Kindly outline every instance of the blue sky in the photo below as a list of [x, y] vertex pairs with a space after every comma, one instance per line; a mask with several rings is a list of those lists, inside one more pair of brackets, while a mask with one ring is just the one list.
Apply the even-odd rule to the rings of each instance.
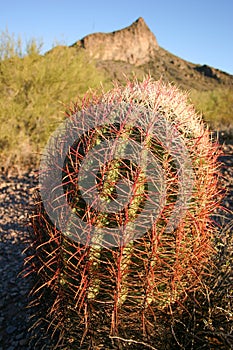
[[7, 27], [9, 32], [21, 36], [25, 41], [33, 37], [43, 41], [43, 51], [49, 50], [56, 42], [69, 45], [88, 34], [95, 32], [110, 32], [128, 26], [139, 17], [143, 17], [151, 30], [155, 35], [160, 46], [174, 54], [194, 63], [207, 64], [233, 74], [233, 0], [130, 0], [80, 0], [39, 0], [35, 1], [17, 0], [2, 0], [0, 4], [0, 31], [4, 31]]

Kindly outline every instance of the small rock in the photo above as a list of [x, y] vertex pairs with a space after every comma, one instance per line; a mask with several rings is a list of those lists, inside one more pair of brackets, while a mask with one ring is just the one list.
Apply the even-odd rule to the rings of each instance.
[[19, 345], [22, 346], [27, 345], [28, 342], [27, 339], [22, 339], [19, 341]]
[[9, 335], [14, 333], [15, 332], [17, 328], [14, 326], [8, 326], [6, 329], [7, 334], [9, 334]]
[[22, 340], [24, 338], [24, 334], [22, 333], [18, 334], [15, 336], [16, 341], [17, 340]]

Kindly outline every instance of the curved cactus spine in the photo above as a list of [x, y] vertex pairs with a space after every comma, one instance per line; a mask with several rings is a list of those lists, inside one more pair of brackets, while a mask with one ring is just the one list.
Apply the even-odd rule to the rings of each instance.
[[[213, 249], [211, 240], [214, 228], [210, 216], [218, 205], [217, 146], [212, 143], [208, 130], [187, 100], [187, 96], [176, 88], [150, 79], [146, 79], [142, 82], [130, 82], [125, 86], [118, 86], [100, 96], [82, 102], [81, 110], [75, 105], [69, 114], [70, 126], [64, 137], [77, 139], [67, 150], [59, 137], [50, 143], [60, 151], [50, 155], [41, 192], [44, 206], [38, 203], [34, 224], [35, 269], [41, 277], [40, 289], [50, 289], [55, 297], [54, 305], [50, 311], [51, 324], [57, 325], [59, 316], [63, 311], [63, 319], [58, 323], [66, 339], [80, 339], [80, 332], [85, 335], [94, 330], [96, 324], [106, 324], [110, 334], [118, 334], [121, 330], [125, 331], [130, 318], [135, 318], [135, 325], [141, 319], [141, 333], [148, 334], [147, 327], [151, 325], [156, 313], [177, 301], [181, 304], [188, 292], [200, 287], [206, 264], [210, 259]], [[50, 218], [50, 207], [57, 216], [57, 222]], [[62, 184], [57, 183], [56, 175], [63, 173]], [[55, 225], [62, 224], [66, 221], [65, 230]], [[56, 192], [60, 185], [63, 190], [58, 196]], [[43, 190], [49, 195], [43, 198]], [[64, 203], [68, 203], [71, 213]]]

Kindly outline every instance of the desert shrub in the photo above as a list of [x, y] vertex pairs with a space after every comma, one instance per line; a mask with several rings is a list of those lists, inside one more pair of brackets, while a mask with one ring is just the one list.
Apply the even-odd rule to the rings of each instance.
[[197, 110], [199, 110], [203, 115], [205, 121], [211, 126], [212, 130], [218, 130], [216, 129], [222, 130], [226, 129], [233, 128], [233, 97], [232, 88], [223, 87], [221, 88], [217, 88], [213, 90], [209, 91], [201, 91], [191, 90], [191, 98]]
[[94, 64], [86, 57], [84, 53], [78, 53], [74, 48], [62, 47], [57, 47], [44, 55], [39, 54], [33, 41], [28, 48], [28, 53], [22, 57], [18, 54], [18, 48], [13, 51], [9, 48], [10, 53], [8, 58], [6, 54], [0, 61], [0, 149], [2, 164], [5, 168], [16, 166], [21, 167], [31, 164], [38, 164], [39, 155], [42, 150], [49, 135], [56, 127], [59, 122], [64, 118], [64, 114], [58, 112], [60, 108], [65, 109], [61, 104], [66, 104], [73, 99], [82, 96], [90, 88], [100, 86], [101, 81], [106, 82], [106, 78], [96, 69]]

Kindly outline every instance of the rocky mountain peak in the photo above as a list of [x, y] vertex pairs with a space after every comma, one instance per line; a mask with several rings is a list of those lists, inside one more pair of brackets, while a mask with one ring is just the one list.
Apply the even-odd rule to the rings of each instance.
[[112, 60], [117, 61], [121, 61], [136, 65], [140, 65], [150, 61], [154, 54], [154, 51], [159, 48], [156, 38], [150, 30], [142, 17], [140, 17], [128, 27], [109, 33], [96, 33], [88, 35], [71, 46], [73, 46], [82, 48], [88, 51], [89, 54], [92, 58], [103, 61]]

